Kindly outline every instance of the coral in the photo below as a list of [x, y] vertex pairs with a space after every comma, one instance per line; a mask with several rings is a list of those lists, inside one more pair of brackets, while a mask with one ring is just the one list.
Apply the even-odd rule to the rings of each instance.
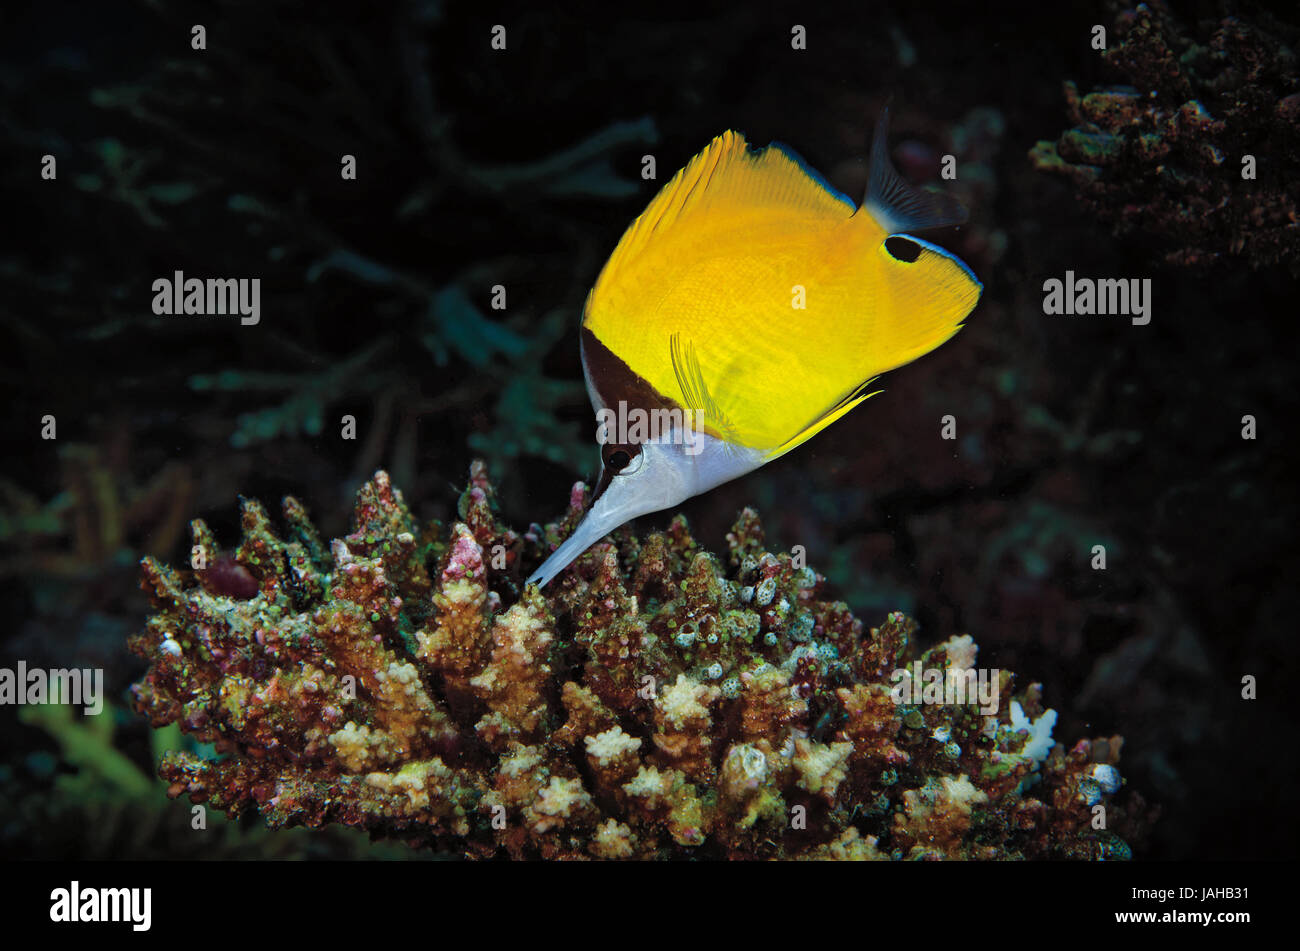
[[[152, 665], [134, 689], [136, 708], [158, 726], [173, 724], [214, 747], [218, 758], [170, 752], [159, 767], [173, 797], [185, 795], [238, 816], [255, 808], [272, 827], [338, 823], [471, 857], [620, 858], [1104, 858], [1125, 856], [1152, 816], [1140, 796], [1121, 790], [1117, 740], [1079, 742], [1068, 751], [1045, 735], [1054, 719], [1032, 686], [1018, 691], [1008, 671], [992, 682], [985, 703], [936, 702], [920, 682], [906, 704], [890, 695], [896, 668], [942, 674], [941, 693], [975, 672], [976, 644], [962, 635], [920, 652], [913, 623], [899, 613], [870, 630], [824, 593], [825, 579], [789, 555], [768, 552], [757, 512], [744, 510], [728, 538], [730, 570], [693, 540], [683, 517], [641, 540], [625, 529], [593, 547], [543, 593], [521, 581], [579, 515], [590, 493], [579, 483], [561, 522], [519, 534], [499, 524], [485, 467], [475, 462], [455, 525], [420, 527], [384, 471], [360, 489], [352, 533], [324, 547], [297, 501], [285, 499], [286, 534], [276, 537], [260, 505], [244, 501], [243, 542], [230, 553], [221, 552], [204, 524], [193, 525], [208, 566], [234, 561], [255, 583], [230, 594], [205, 577], [213, 568], [174, 570], [146, 557], [143, 582], [156, 611], [131, 646]], [[1092, 827], [1100, 805], [1108, 832]]]
[[[131, 713], [106, 702], [102, 715], [84, 717], [63, 703], [20, 706], [18, 719], [50, 740], [55, 750], [35, 752], [0, 765], [0, 814], [7, 818], [0, 831], [0, 850], [11, 856], [42, 855], [50, 858], [107, 860], [176, 858], [234, 859], [314, 857], [319, 858], [402, 858], [400, 843], [369, 842], [358, 830], [337, 826], [327, 830], [296, 829], [277, 832], [231, 821], [217, 812], [203, 815], [204, 823], [197, 826], [193, 812], [171, 808], [162, 788], [114, 743], [119, 720], [130, 720]], [[177, 725], [153, 731], [152, 758], [187, 742]]]
[[79, 583], [106, 564], [125, 558], [128, 566], [144, 551], [161, 551], [174, 547], [184, 534], [185, 513], [193, 502], [195, 477], [188, 467], [180, 463], [168, 464], [146, 481], [135, 479], [126, 460], [131, 450], [129, 438], [120, 430], [97, 444], [71, 443], [58, 447], [60, 478], [57, 493], [46, 503], [9, 478], [0, 477], [0, 576], [40, 574]]
[[[1118, 233], [1137, 232], [1157, 236], [1167, 248], [1166, 261], [1181, 265], [1205, 265], [1242, 258], [1254, 268], [1281, 263], [1300, 276], [1300, 74], [1293, 49], [1300, 32], [1261, 11], [1252, 21], [1232, 16], [1188, 28], [1174, 18], [1164, 3], [1155, 1], [1121, 13], [1102, 61], [1129, 85], [1102, 88], [1082, 96], [1072, 81], [1065, 84], [1069, 116], [1074, 125], [1055, 141], [1039, 141], [1029, 155], [1037, 168], [1073, 180], [1085, 205]], [[1243, 181], [1243, 156], [1254, 156], [1257, 178]]]

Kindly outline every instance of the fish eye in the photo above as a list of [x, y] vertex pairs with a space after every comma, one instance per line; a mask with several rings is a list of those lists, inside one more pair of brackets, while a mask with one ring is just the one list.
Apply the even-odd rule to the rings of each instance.
[[886, 251], [895, 259], [904, 263], [913, 263], [919, 258], [921, 251], [921, 245], [907, 237], [898, 235], [893, 235], [886, 238], [884, 244]]
[[632, 471], [640, 467], [634, 464], [641, 457], [641, 446], [633, 444], [634, 445], [606, 445], [602, 451], [602, 460], [605, 468], [613, 475], [623, 474]]

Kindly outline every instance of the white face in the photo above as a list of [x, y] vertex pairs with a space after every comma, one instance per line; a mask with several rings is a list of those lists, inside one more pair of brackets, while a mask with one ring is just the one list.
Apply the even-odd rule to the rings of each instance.
[[764, 453], [730, 444], [703, 433], [688, 432], [686, 440], [675, 430], [658, 440], [642, 444], [640, 453], [621, 471], [615, 475], [574, 532], [527, 581], [543, 586], [593, 544], [624, 523], [636, 517], [679, 505], [685, 500], [756, 469], [767, 460]]

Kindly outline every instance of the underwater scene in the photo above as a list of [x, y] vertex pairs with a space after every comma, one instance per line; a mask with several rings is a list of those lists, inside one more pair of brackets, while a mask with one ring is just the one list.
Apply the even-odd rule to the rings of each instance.
[[4, 460], [0, 484], [0, 854], [11, 860], [917, 860], [1153, 863], [1293, 859], [1296, 849], [1294, 714], [1286, 713], [1297, 672], [1297, 294], [1300, 269], [1300, 9], [1224, 0], [1028, 4], [780, 4], [176, 3], [143, 1], [9, 9], [0, 58], [5, 223], [0, 262]]

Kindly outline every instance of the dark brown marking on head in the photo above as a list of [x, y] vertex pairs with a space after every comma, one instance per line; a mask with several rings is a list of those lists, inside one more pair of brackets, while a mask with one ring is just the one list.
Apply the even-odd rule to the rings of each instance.
[[[601, 404], [617, 412], [619, 402], [623, 401], [628, 409], [640, 409], [650, 411], [657, 409], [680, 409], [678, 404], [658, 392], [599, 340], [593, 332], [584, 326], [581, 332], [581, 351], [585, 371]], [[622, 444], [608, 443], [601, 446], [602, 469], [590, 500], [592, 504], [602, 495], [616, 475], [635, 461], [642, 447], [635, 443]]]
[[585, 371], [602, 404], [616, 410], [620, 400], [625, 401], [628, 408], [637, 408], [646, 410], [663, 409], [681, 409], [680, 405], [660, 393], [601, 342], [591, 330], [583, 326], [581, 333], [581, 351]]

